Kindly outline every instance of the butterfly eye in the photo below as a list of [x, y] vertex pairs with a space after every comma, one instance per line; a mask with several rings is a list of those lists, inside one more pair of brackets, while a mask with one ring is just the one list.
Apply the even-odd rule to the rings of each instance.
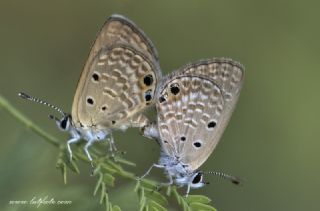
[[201, 182], [202, 180], [202, 175], [203, 177], [202, 173], [197, 173], [197, 175], [193, 178], [192, 183], [192, 184], [196, 184]]
[[176, 83], [172, 84], [170, 87], [170, 91], [173, 95], [177, 95], [180, 91], [179, 85]]
[[60, 122], [60, 128], [63, 130], [67, 130], [69, 126], [69, 119], [67, 116], [63, 118]]

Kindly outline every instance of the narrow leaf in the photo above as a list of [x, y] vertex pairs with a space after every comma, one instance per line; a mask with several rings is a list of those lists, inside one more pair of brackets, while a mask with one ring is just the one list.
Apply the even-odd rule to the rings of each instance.
[[98, 190], [101, 185], [103, 179], [103, 175], [101, 172], [99, 175], [99, 178], [96, 184], [93, 194], [95, 196]]
[[115, 205], [112, 207], [112, 210], [115, 211], [121, 211], [121, 208], [119, 206]]
[[205, 196], [201, 195], [190, 195], [185, 199], [188, 203], [199, 202], [197, 203], [207, 204], [211, 202], [211, 199]]
[[104, 181], [106, 185], [113, 187], [114, 186], [115, 176], [114, 178], [111, 174], [105, 173], [103, 176], [103, 181]]
[[103, 202], [104, 198], [107, 193], [106, 192], [106, 188], [104, 182], [101, 182], [101, 189], [100, 204], [104, 203]]
[[199, 210], [212, 211], [217, 211], [215, 208], [209, 205], [200, 203], [198, 202], [194, 202], [190, 204], [190, 207], [195, 210]]
[[160, 204], [156, 202], [151, 200], [148, 204], [149, 204], [150, 208], [152, 208], [156, 210], [163, 211], [167, 211], [167, 209]]
[[157, 191], [153, 190], [154, 191], [145, 191], [145, 193], [146, 197], [154, 201], [163, 206], [166, 206], [168, 203], [167, 199], [161, 194]]

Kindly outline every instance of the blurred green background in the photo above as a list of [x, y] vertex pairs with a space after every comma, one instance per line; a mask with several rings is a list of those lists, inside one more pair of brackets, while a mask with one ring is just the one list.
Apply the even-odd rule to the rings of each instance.
[[[206, 170], [216, 170], [237, 175], [245, 179], [245, 183], [241, 188], [212, 176], [205, 177], [211, 184], [199, 190], [193, 190], [191, 194], [205, 194], [213, 200], [213, 205], [220, 210], [266, 210], [319, 210], [320, 169], [319, 165], [320, 73], [319, 51], [320, 52], [319, 1], [256, 1], [252, 0], [238, 1], [221, 1], [203, 0], [199, 1], [167, 0], [120, 1], [94, 0], [45, 1], [41, 0], [19, 1], [0, 0], [0, 92], [25, 114], [44, 129], [62, 140], [67, 140], [68, 136], [58, 131], [55, 125], [46, 116], [53, 111], [45, 107], [23, 101], [16, 96], [19, 91], [24, 91], [45, 99], [70, 111], [77, 82], [91, 45], [100, 27], [109, 15], [116, 12], [125, 15], [138, 24], [152, 40], [159, 52], [162, 71], [167, 73], [187, 63], [201, 58], [220, 57], [230, 57], [243, 63], [246, 68], [246, 78], [237, 108], [217, 148], [201, 169]], [[0, 132], [1, 136], [0, 159], [0, 210], [35, 210], [33, 206], [8, 205], [9, 200], [29, 200], [33, 197], [43, 197], [47, 195], [58, 200], [72, 200], [72, 206], [62, 206], [64, 210], [101, 210], [105, 208], [98, 204], [98, 197], [93, 197], [92, 192], [97, 178], [89, 177], [89, 166], [81, 165], [81, 175], [70, 173], [67, 186], [63, 184], [61, 173], [54, 168], [58, 150], [28, 130], [4, 111], [0, 110]], [[158, 144], [141, 137], [136, 129], [131, 129], [126, 133], [116, 132], [115, 136], [118, 148], [127, 151], [126, 158], [138, 164], [136, 168], [129, 169], [139, 175], [143, 174], [148, 167], [159, 158]], [[126, 180], [119, 180], [115, 189], [110, 190], [111, 201], [127, 210], [136, 210], [136, 194], [132, 191], [133, 182]], [[165, 180], [162, 171], [154, 171], [152, 175], [160, 180]], [[37, 210], [56, 210], [62, 208], [57, 206], [42, 206]]]

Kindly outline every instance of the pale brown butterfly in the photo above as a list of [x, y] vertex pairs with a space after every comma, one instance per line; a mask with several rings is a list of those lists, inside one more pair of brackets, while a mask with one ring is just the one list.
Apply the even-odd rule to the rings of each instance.
[[[187, 196], [191, 188], [198, 188], [204, 186], [203, 175], [205, 173], [197, 169], [206, 161], [217, 145], [226, 127], [237, 102], [243, 82], [244, 74], [244, 69], [241, 64], [230, 59], [222, 58], [214, 59], [202, 60], [192, 64], [187, 65], [183, 67], [164, 78], [160, 86], [156, 104], [157, 112], [157, 123], [148, 126], [144, 128], [144, 135], [148, 137], [152, 137], [157, 139], [161, 146], [161, 156], [158, 164], [153, 164], [143, 177], [147, 175], [153, 167], [163, 168], [170, 180], [169, 185], [175, 183], [181, 186], [187, 185]], [[209, 174], [214, 174], [238, 184], [240, 179], [220, 172], [206, 172]]]
[[59, 128], [70, 133], [71, 138], [67, 143], [70, 159], [72, 158], [72, 152], [70, 144], [75, 143], [82, 139], [86, 140], [87, 142], [84, 148], [88, 158], [92, 162], [92, 158], [87, 148], [95, 142], [109, 138], [110, 142], [110, 150], [115, 150], [115, 147], [112, 134], [113, 129], [125, 130], [129, 127], [144, 127], [148, 122], [142, 111], [153, 104], [158, 82], [161, 77], [161, 72], [158, 61], [158, 55], [156, 50], [149, 38], [131, 21], [127, 18], [118, 14], [114, 14], [108, 18], [98, 34], [92, 47], [78, 83], [73, 102], [71, 115], [64, 112], [60, 109], [48, 103], [23, 93], [18, 94], [23, 98], [50, 106], [62, 114], [62, 119], [51, 116], [56, 122]]

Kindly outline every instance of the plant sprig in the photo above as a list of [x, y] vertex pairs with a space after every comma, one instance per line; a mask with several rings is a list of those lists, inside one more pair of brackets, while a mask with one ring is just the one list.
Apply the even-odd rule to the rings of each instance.
[[[205, 210], [212, 211], [217, 210], [209, 204], [211, 201], [208, 197], [201, 195], [190, 195], [187, 197], [180, 195], [175, 186], [167, 186], [167, 190], [164, 194], [159, 191], [158, 188], [161, 184], [155, 181], [146, 179], [138, 180], [134, 173], [126, 170], [123, 166], [136, 166], [133, 162], [124, 159], [120, 157], [112, 158], [108, 156], [105, 156], [95, 147], [92, 153], [91, 153], [94, 158], [95, 168], [92, 175], [98, 177], [97, 182], [93, 192], [94, 196], [100, 195], [100, 204], [104, 204], [107, 211], [119, 211], [121, 210], [120, 206], [114, 205], [110, 202], [109, 198], [108, 189], [114, 187], [116, 178], [121, 177], [126, 179], [135, 181], [136, 185], [133, 191], [137, 192], [139, 199], [139, 207], [140, 211], [165, 211], [169, 205], [168, 198], [175, 199], [175, 200], [180, 207], [185, 211]], [[64, 183], [67, 183], [67, 171], [68, 169], [78, 174], [80, 173], [77, 163], [80, 160], [86, 163], [90, 163], [90, 162], [85, 155], [81, 147], [77, 147], [74, 151], [73, 160], [69, 160], [66, 149], [66, 144], [42, 129], [34, 123], [11, 104], [5, 98], [0, 95], [0, 107], [33, 132], [42, 138], [46, 141], [59, 149], [56, 165], [57, 168], [61, 170]]]

